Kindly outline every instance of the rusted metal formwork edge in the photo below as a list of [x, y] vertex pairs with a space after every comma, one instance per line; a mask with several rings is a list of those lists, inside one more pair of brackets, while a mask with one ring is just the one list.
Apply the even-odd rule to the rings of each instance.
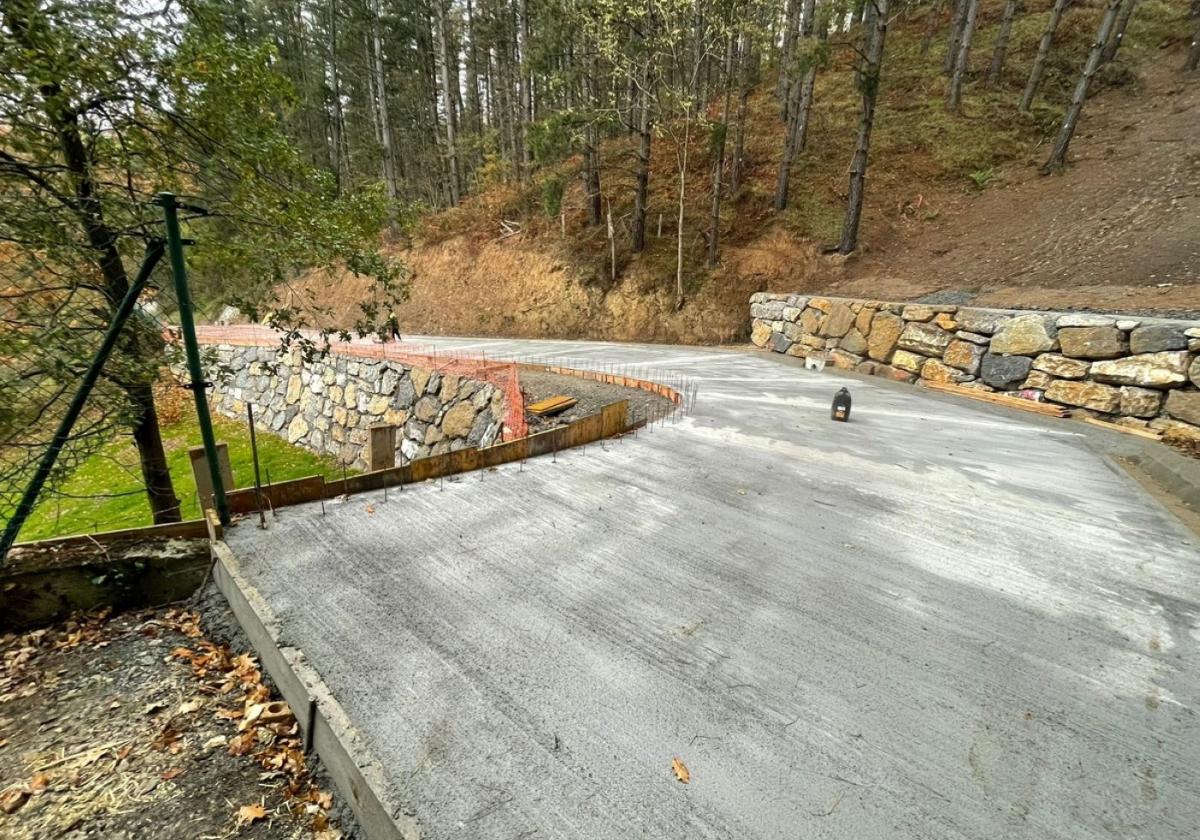
[[73, 548], [80, 546], [109, 546], [115, 544], [142, 540], [169, 539], [186, 539], [203, 538], [208, 536], [207, 526], [203, 518], [175, 523], [171, 523], [87, 534], [68, 536], [14, 544], [10, 556], [15, 556], [21, 550], [32, 550], [36, 551]]
[[416, 840], [421, 833], [418, 821], [404, 812], [403, 804], [395, 801], [381, 764], [373, 758], [359, 733], [316, 669], [308, 663], [302, 650], [279, 642], [279, 624], [268, 604], [242, 574], [237, 558], [225, 542], [216, 538], [212, 543], [213, 579], [259, 657], [262, 666], [292, 710], [303, 731], [306, 750], [315, 751], [339, 792], [350, 805], [367, 840]]

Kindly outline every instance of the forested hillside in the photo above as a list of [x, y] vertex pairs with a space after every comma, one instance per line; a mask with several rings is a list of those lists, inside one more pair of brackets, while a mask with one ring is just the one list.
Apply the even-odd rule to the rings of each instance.
[[[1183, 135], [1196, 114], [1193, 36], [1197, 9], [1163, 0], [1092, 2], [980, 0], [914, 3], [763, 2], [432, 2], [302, 3], [265, 6], [251, 25], [277, 40], [284, 67], [302, 93], [287, 122], [316, 165], [329, 167], [346, 189], [382, 179], [397, 202], [388, 240], [410, 270], [411, 302], [400, 310], [406, 329], [713, 341], [739, 338], [747, 294], [766, 287], [914, 296], [940, 290], [1001, 304], [1195, 309], [1194, 198], [1197, 162]], [[1110, 254], [1124, 255], [1119, 277], [1087, 279], [1097, 290], [1071, 300], [1072, 264], [1112, 265]], [[1021, 262], [1023, 232], [1033, 241], [1060, 236], [1065, 258]], [[331, 296], [325, 278], [313, 278], [317, 300], [335, 306], [354, 297], [350, 278]], [[1141, 206], [1133, 226], [1104, 222], [1104, 204]], [[985, 232], [1000, 221], [1008, 248], [998, 255]], [[1088, 248], [1088, 226], [1105, 231]], [[1044, 281], [1067, 292], [1043, 293]], [[1125, 194], [1140, 183], [1149, 195]]]

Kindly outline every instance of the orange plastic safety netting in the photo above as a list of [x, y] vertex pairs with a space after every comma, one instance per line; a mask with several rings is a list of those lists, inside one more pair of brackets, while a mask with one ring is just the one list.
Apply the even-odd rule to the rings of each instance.
[[[503, 439], [507, 441], [527, 436], [527, 429], [523, 396], [520, 387], [517, 364], [512, 362], [437, 350], [433, 347], [402, 342], [379, 343], [368, 340], [346, 342], [331, 340], [328, 350], [335, 355], [392, 361], [402, 365], [427, 369], [443, 374], [451, 374], [491, 384], [503, 393], [505, 412]], [[203, 344], [224, 344], [240, 346], [279, 346], [282, 334], [266, 327], [247, 325], [220, 326], [205, 325], [196, 327], [198, 341]]]

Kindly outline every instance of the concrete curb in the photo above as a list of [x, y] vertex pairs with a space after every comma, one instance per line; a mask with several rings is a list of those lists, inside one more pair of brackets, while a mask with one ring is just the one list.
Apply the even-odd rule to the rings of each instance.
[[279, 642], [279, 622], [258, 592], [242, 574], [236, 557], [224, 541], [212, 540], [213, 579], [260, 658], [262, 666], [294, 713], [305, 735], [305, 743], [317, 753], [330, 777], [353, 810], [366, 837], [370, 840], [418, 840], [421, 835], [419, 823], [390, 798], [382, 766], [371, 756], [361, 737], [316, 670], [308, 664], [302, 651]]

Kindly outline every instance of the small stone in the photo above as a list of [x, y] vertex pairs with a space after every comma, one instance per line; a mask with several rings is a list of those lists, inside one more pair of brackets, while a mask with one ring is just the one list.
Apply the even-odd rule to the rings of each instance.
[[439, 412], [441, 407], [437, 400], [430, 396], [425, 396], [420, 399], [415, 406], [414, 413], [416, 417], [422, 421], [427, 422], [434, 420]]
[[963, 330], [958, 330], [955, 335], [959, 339], [980, 345], [988, 345], [990, 342], [990, 336]]
[[828, 313], [834, 305], [832, 301], [823, 297], [814, 297], [809, 300], [808, 306], [823, 313]]
[[400, 378], [400, 374], [396, 371], [392, 369], [386, 369], [382, 374], [379, 380], [379, 393], [387, 395], [392, 394], [395, 390]]
[[921, 369], [921, 379], [941, 383], [957, 383], [969, 378], [969, 375], [936, 359], [929, 359]]
[[932, 307], [924, 305], [906, 305], [902, 311], [901, 317], [906, 321], [921, 322], [928, 321], [933, 318], [935, 313]]
[[798, 320], [803, 310], [801, 307], [791, 306], [786, 306], [782, 311], [782, 319], [787, 322], [794, 323]]
[[969, 341], [955, 340], [948, 345], [943, 356], [943, 360], [946, 364], [964, 371], [969, 374], [974, 374], [978, 372], [982, 358], [985, 352], [985, 348]]
[[1138, 354], [1173, 350], [1188, 349], [1188, 338], [1181, 326], [1168, 324], [1156, 324], [1136, 328], [1129, 335], [1129, 351], [1133, 354]]
[[1033, 367], [1038, 370], [1046, 372], [1058, 378], [1073, 379], [1081, 379], [1087, 376], [1091, 366], [1089, 362], [1071, 359], [1059, 354], [1042, 354], [1035, 358]]
[[1137, 320], [1127, 319], [1118, 319], [1116, 322], [1116, 327], [1121, 330], [1128, 332], [1136, 328], [1141, 322]]
[[1031, 370], [1025, 381], [1021, 385], [1021, 389], [1029, 389], [1046, 390], [1052, 383], [1056, 381], [1053, 377], [1043, 371], [1035, 370]]
[[1087, 408], [1106, 413], [1116, 413], [1119, 409], [1121, 401], [1120, 389], [1088, 381], [1076, 381], [1060, 380], [1053, 383], [1045, 392], [1046, 399], [1059, 403]]
[[942, 328], [949, 331], [953, 331], [957, 330], [957, 323], [954, 317], [949, 313], [942, 312], [934, 316], [933, 322]]
[[854, 370], [858, 373], [868, 375], [875, 375], [880, 363], [871, 360], [867, 360], [859, 363]]
[[1162, 392], [1130, 386], [1124, 386], [1119, 389], [1121, 393], [1119, 411], [1122, 415], [1147, 418], [1156, 416], [1161, 410], [1163, 399]]
[[862, 355], [867, 350], [867, 341], [861, 332], [856, 327], [850, 329], [840, 341], [840, 347], [847, 352], [858, 355]]
[[297, 414], [290, 423], [287, 430], [287, 439], [289, 443], [295, 443], [302, 439], [309, 432], [310, 427], [303, 415]]
[[781, 332], [773, 332], [767, 347], [774, 352], [782, 353], [786, 353], [787, 349], [794, 343]]
[[1187, 423], [1200, 425], [1200, 391], [1177, 391], [1171, 391], [1166, 400], [1165, 412], [1173, 418]]
[[[754, 345], [761, 348], [765, 348], [772, 337], [772, 331], [770, 326], [767, 322], [756, 320], [753, 325], [751, 335], [751, 340]], [[428, 373], [427, 371], [421, 381], [421, 387], [416, 389], [419, 394], [424, 388], [424, 384], [428, 378]], [[416, 369], [413, 370], [414, 387], [418, 379]]]
[[869, 356], [876, 361], [887, 362], [895, 348], [904, 328], [904, 323], [901, 318], [893, 314], [885, 312], [879, 312], [872, 319], [870, 332], [867, 338]]
[[1155, 388], [1168, 388], [1187, 382], [1188, 367], [1191, 361], [1190, 354], [1185, 351], [1166, 351], [1157, 353], [1135, 355], [1115, 360], [1094, 362], [1091, 367], [1091, 376], [1099, 381], [1123, 385], [1133, 385]]
[[991, 353], [998, 355], [1021, 355], [1030, 356], [1054, 349], [1056, 342], [1056, 330], [1051, 319], [1041, 314], [1028, 314], [1014, 317], [1007, 321], [993, 337], [990, 346]]
[[1001, 328], [1010, 315], [993, 310], [965, 308], [960, 308], [956, 314], [956, 320], [960, 329], [971, 332], [991, 335]]
[[1188, 375], [1189, 379], [1193, 385], [1200, 387], [1200, 356], [1199, 356], [1193, 360], [1188, 371]]
[[941, 356], [948, 346], [951, 340], [951, 334], [935, 324], [913, 321], [906, 325], [897, 345], [902, 349], [923, 354], [929, 356]]
[[1112, 317], [1085, 313], [1069, 313], [1061, 316], [1057, 319], [1056, 324], [1059, 329], [1070, 327], [1113, 327], [1115, 322]]
[[382, 419], [384, 423], [396, 426], [402, 426], [408, 419], [409, 414], [407, 410], [391, 407], [384, 412]]
[[1006, 388], [1024, 380], [1027, 376], [1032, 365], [1032, 359], [1026, 356], [1000, 356], [993, 354], [986, 354], [982, 360], [980, 378], [987, 384], [997, 388]]
[[855, 328], [864, 336], [870, 332], [872, 320], [877, 310], [873, 307], [869, 306], [865, 306], [859, 310], [856, 317], [855, 324]]
[[367, 407], [367, 413], [374, 415], [382, 415], [387, 411], [390, 406], [390, 399], [387, 395], [380, 394], [370, 398]]
[[[415, 396], [419, 396], [423, 394], [425, 390], [432, 373], [429, 369], [414, 367], [410, 369], [410, 376]], [[770, 329], [767, 326], [767, 337], [763, 339], [763, 344], [758, 346], [765, 346], [766, 340], [769, 336]]]
[[874, 375], [900, 382], [911, 383], [915, 381], [917, 377], [912, 373], [887, 365], [879, 364], [875, 371]]
[[427, 430], [423, 441], [425, 445], [432, 445], [443, 439], [445, 436], [443, 432], [438, 426], [430, 425]]
[[344, 389], [343, 398], [344, 403], [347, 408], [355, 408], [357, 405], [358, 390], [356, 382], [349, 382]]
[[831, 351], [829, 355], [829, 361], [836, 368], [844, 370], [853, 370], [857, 365], [863, 361], [862, 357], [848, 352], [839, 348]]
[[895, 351], [892, 360], [892, 366], [899, 369], [913, 373], [920, 373], [923, 366], [928, 360], [926, 357], [902, 349]]
[[286, 393], [285, 397], [287, 404], [295, 404], [299, 401], [301, 393], [302, 383], [300, 376], [296, 375], [292, 375], [288, 380]]

